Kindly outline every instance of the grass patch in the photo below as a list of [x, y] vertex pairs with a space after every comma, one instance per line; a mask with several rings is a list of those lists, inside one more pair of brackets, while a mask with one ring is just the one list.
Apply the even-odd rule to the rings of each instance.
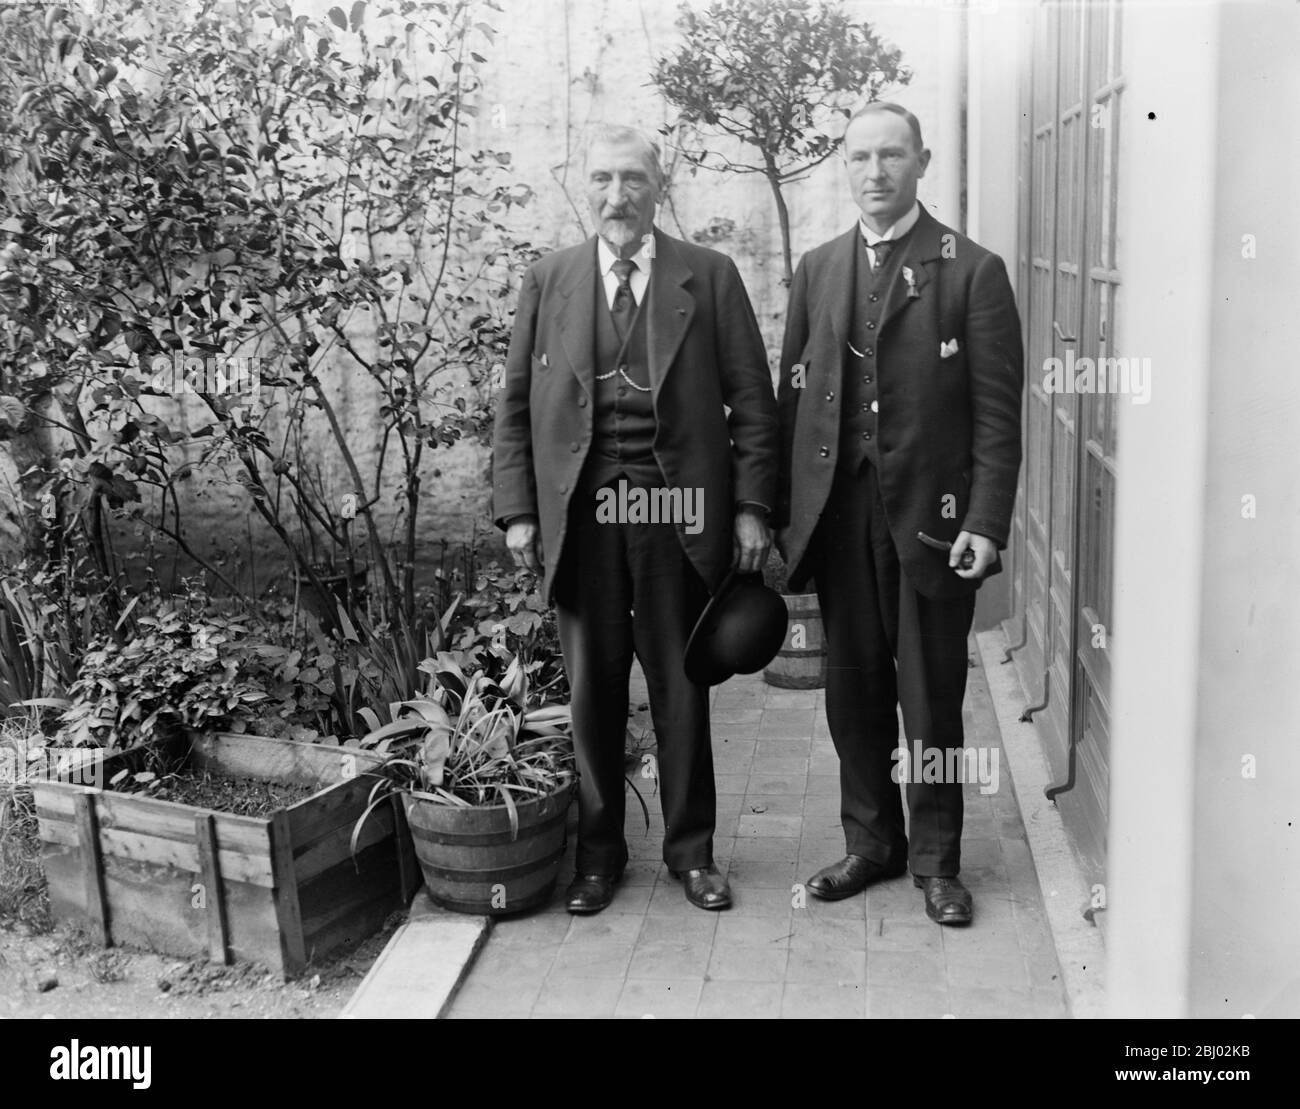
[[26, 721], [15, 719], [0, 720], [0, 924], [10, 927], [16, 922], [22, 922], [35, 932], [49, 932], [53, 926], [46, 882], [42, 866], [38, 823], [32, 789], [22, 778], [29, 727]]

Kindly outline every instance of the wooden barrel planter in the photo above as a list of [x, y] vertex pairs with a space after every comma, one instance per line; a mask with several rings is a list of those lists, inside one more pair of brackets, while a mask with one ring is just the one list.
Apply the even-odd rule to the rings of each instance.
[[430, 897], [436, 904], [454, 911], [497, 916], [524, 912], [543, 906], [551, 896], [565, 848], [566, 818], [575, 788], [572, 782], [556, 793], [517, 804], [518, 832], [513, 834], [506, 805], [460, 808], [409, 793], [402, 794], [414, 847]]
[[316, 792], [261, 819], [99, 788], [121, 769], [142, 769], [146, 748], [137, 746], [108, 757], [92, 776], [83, 766], [70, 780], [36, 780], [33, 787], [52, 911], [58, 921], [82, 926], [102, 945], [125, 944], [181, 956], [208, 955], [214, 962], [250, 961], [292, 977], [325, 952], [360, 941], [377, 931], [392, 912], [408, 905], [420, 882], [401, 807], [396, 802], [370, 815], [353, 856], [349, 841], [375, 780], [366, 772], [384, 760], [356, 749], [245, 735], [190, 735], [188, 765], [219, 775], [312, 787]]
[[788, 626], [785, 640], [777, 656], [762, 673], [767, 684], [780, 688], [805, 690], [825, 687], [826, 659], [824, 630], [817, 593], [782, 594], [788, 610]]

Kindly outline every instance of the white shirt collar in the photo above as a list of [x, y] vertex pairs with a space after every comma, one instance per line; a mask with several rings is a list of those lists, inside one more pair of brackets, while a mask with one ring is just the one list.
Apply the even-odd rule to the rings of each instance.
[[[638, 270], [648, 275], [652, 266], [654, 255], [654, 238], [652, 232], [644, 237], [640, 249], [630, 259], [637, 264]], [[612, 265], [619, 258], [604, 239], [598, 235], [597, 244], [599, 271], [602, 275], [610, 273]]]
[[860, 216], [859, 221], [860, 231], [867, 245], [872, 246], [877, 242], [894, 240], [909, 232], [919, 219], [920, 211], [919, 201], [914, 201], [913, 207], [882, 234], [876, 232], [867, 226]]

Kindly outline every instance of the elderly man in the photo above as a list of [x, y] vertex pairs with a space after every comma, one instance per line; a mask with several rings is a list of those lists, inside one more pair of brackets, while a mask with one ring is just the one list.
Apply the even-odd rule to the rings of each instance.
[[[910, 868], [930, 918], [941, 924], [970, 923], [973, 899], [958, 877], [963, 809], [961, 780], [935, 780], [933, 751], [941, 768], [965, 765], [946, 753], [963, 748], [962, 706], [967, 674], [967, 643], [979, 581], [1000, 566], [998, 551], [1006, 544], [1021, 456], [1020, 421], [1023, 362], [1019, 320], [1004, 265], [998, 257], [933, 218], [916, 200], [917, 184], [930, 162], [916, 117], [898, 105], [876, 102], [852, 116], [845, 133], [844, 152], [850, 187], [862, 216], [851, 230], [805, 255], [794, 278], [782, 353], [779, 392], [783, 447], [781, 544], [795, 589], [814, 576], [827, 635], [827, 719], [841, 765], [841, 813], [848, 854], [810, 879], [808, 888], [823, 899], [841, 899]], [[926, 769], [896, 760], [899, 704], [911, 748], [920, 742]], [[905, 781], [910, 826], [906, 830], [898, 781]]]
[[683, 653], [692, 628], [729, 568], [761, 569], [771, 542], [766, 517], [775, 500], [779, 433], [773, 390], [757, 322], [738, 273], [729, 258], [667, 236], [652, 222], [664, 188], [657, 147], [636, 129], [609, 126], [594, 136], [586, 156], [586, 193], [597, 234], [585, 243], [549, 255], [530, 268], [523, 282], [494, 430], [494, 514], [517, 564], [544, 573], [543, 590], [556, 606], [561, 645], [572, 689], [573, 731], [580, 782], [576, 875], [566, 894], [569, 912], [592, 913], [607, 907], [626, 863], [624, 766], [629, 674], [634, 653], [645, 671], [658, 747], [658, 770], [664, 817], [663, 859], [693, 904], [713, 911], [731, 905], [729, 885], [714, 864], [715, 797], [706, 688], [692, 684], [683, 671]]

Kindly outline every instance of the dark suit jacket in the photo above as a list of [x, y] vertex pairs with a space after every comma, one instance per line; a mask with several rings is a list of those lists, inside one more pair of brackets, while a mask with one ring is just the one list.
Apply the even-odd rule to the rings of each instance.
[[[960, 578], [947, 565], [947, 554], [921, 544], [916, 533], [951, 542], [962, 529], [981, 534], [1006, 547], [1021, 456], [1021, 406], [1023, 355], [1019, 318], [1002, 259], [938, 222], [924, 209], [902, 248], [900, 269], [885, 296], [877, 343], [879, 484], [894, 543], [904, 571], [921, 594], [938, 599], [969, 594], [979, 584]], [[779, 538], [793, 588], [802, 588], [815, 572], [819, 554], [814, 530], [826, 504], [836, 466], [845, 365], [851, 320], [855, 252], [862, 249], [857, 224], [849, 232], [815, 249], [801, 259], [792, 287], [782, 352], [779, 397], [782, 440], [781, 490], [778, 507]], [[802, 364], [807, 387], [794, 389], [793, 368]], [[957, 353], [942, 357], [940, 345], [956, 339]], [[901, 267], [912, 270], [915, 296], [910, 294]]]
[[[657, 426], [653, 450], [668, 487], [703, 490], [702, 530], [693, 535], [677, 528], [685, 552], [712, 592], [732, 563], [734, 505], [741, 499], [775, 507], [779, 432], [770, 372], [755, 315], [734, 264], [722, 254], [671, 238], [655, 230], [655, 257], [647, 294], [649, 374]], [[596, 239], [550, 254], [531, 267], [523, 280], [507, 362], [504, 389], [496, 404], [493, 466], [493, 514], [498, 527], [520, 514], [538, 514], [545, 562], [544, 593], [549, 599], [563, 549], [569, 503], [592, 442], [595, 380]]]

